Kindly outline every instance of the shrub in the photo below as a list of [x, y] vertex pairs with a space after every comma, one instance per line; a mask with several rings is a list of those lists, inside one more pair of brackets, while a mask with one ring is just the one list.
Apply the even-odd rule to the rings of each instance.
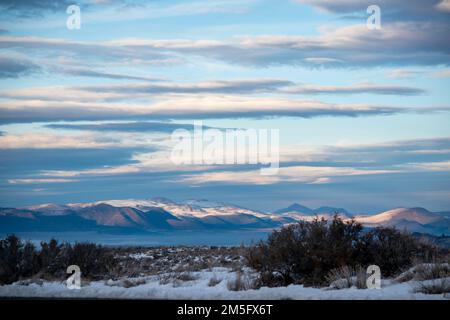
[[230, 280], [227, 282], [227, 286], [228, 290], [233, 291], [238, 291], [245, 290], [254, 289], [256, 288], [256, 284], [249, 276], [245, 274], [244, 275], [242, 271], [236, 271], [236, 276], [234, 280]]
[[115, 261], [112, 253], [104, 247], [91, 243], [77, 243], [72, 247], [68, 246], [69, 264], [72, 265], [77, 265], [80, 267], [83, 276], [95, 279], [102, 278], [110, 274], [115, 265]]
[[362, 265], [374, 264], [379, 266], [383, 276], [392, 276], [398, 273], [403, 269], [412, 265], [415, 260], [429, 261], [434, 259], [438, 254], [438, 249], [433, 246], [419, 240], [408, 233], [399, 231], [393, 228], [378, 227], [364, 234], [359, 240], [358, 251], [357, 255]]
[[346, 266], [350, 268], [375, 264], [379, 266], [384, 276], [390, 276], [411, 265], [413, 260], [418, 258], [427, 259], [436, 255], [438, 251], [433, 247], [423, 243], [407, 234], [391, 228], [377, 228], [364, 233], [362, 225], [353, 220], [344, 221], [336, 215], [332, 221], [317, 218], [310, 222], [303, 221], [286, 226], [270, 234], [267, 240], [250, 247], [246, 255], [248, 265], [259, 272], [259, 281], [261, 285], [270, 286], [285, 286], [291, 283], [318, 286], [329, 284], [329, 280], [330, 272]]
[[353, 220], [346, 222], [336, 216], [330, 223], [323, 219], [316, 219], [311, 222], [302, 221], [298, 223], [289, 225], [270, 234], [266, 242], [261, 242], [249, 250], [247, 257], [249, 266], [259, 271], [261, 284], [271, 286], [284, 286], [294, 283], [301, 283], [307, 285], [320, 285], [326, 282], [325, 278], [329, 271], [344, 265], [351, 265], [355, 258], [357, 241], [363, 227]]
[[19, 255], [23, 245], [20, 242], [18, 238], [12, 235], [5, 239], [0, 241], [0, 283], [10, 283], [16, 281], [18, 278], [20, 273], [19, 264], [18, 262], [20, 259]]
[[103, 278], [109, 275], [111, 271], [116, 267], [116, 261], [111, 253], [108, 249], [98, 245], [89, 243], [78, 243], [73, 246], [67, 243], [59, 244], [54, 238], [48, 242], [41, 242], [41, 250], [37, 251], [34, 245], [28, 242], [24, 244], [16, 236], [12, 235], [0, 241], [0, 284], [8, 284], [16, 281], [22, 278], [30, 277], [34, 275], [38, 275], [44, 278], [67, 278], [66, 270], [69, 265], [79, 265], [83, 277], [92, 278]]

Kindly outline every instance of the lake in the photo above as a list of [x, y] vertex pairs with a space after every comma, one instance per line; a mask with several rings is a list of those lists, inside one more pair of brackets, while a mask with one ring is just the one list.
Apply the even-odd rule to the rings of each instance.
[[[16, 232], [15, 234], [23, 240], [28, 240], [37, 245], [42, 241], [47, 241], [54, 238], [62, 242], [68, 242], [72, 243], [79, 242], [92, 242], [109, 246], [160, 246], [165, 245], [169, 246], [184, 245], [202, 245], [225, 246], [237, 246], [241, 244], [249, 244], [266, 238], [270, 231], [268, 230], [241, 230], [237, 231], [189, 231], [163, 232], [144, 234], [110, 234], [94, 232]], [[8, 235], [4, 233], [0, 233], [2, 239]]]

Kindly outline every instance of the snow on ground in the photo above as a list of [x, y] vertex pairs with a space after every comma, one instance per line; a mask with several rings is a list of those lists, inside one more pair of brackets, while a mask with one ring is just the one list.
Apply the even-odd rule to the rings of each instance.
[[[285, 299], [334, 299], [357, 300], [386, 299], [416, 300], [435, 299], [450, 299], [450, 296], [414, 293], [414, 282], [396, 283], [390, 280], [382, 281], [382, 289], [359, 289], [353, 288], [337, 290], [304, 287], [300, 285], [292, 285], [285, 287], [272, 288], [264, 287], [255, 290], [229, 291], [227, 283], [236, 279], [236, 273], [224, 267], [190, 273], [191, 279], [171, 279], [174, 281], [160, 281], [164, 278], [160, 275], [121, 280], [95, 281], [82, 286], [79, 290], [70, 290], [66, 287], [65, 282], [45, 282], [41, 284], [34, 283], [28, 284], [19, 282], [11, 285], [0, 286], [0, 297], [40, 297], [63, 298], [109, 298], [132, 299], [248, 299], [266, 299], [270, 300]], [[218, 284], [209, 287], [211, 278], [221, 280]], [[245, 276], [252, 276], [250, 273]]]

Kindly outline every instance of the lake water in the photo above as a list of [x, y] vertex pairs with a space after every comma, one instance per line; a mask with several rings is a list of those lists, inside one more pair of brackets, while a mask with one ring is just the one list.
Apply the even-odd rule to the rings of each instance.
[[[262, 230], [254, 231], [241, 230], [237, 231], [188, 231], [166, 232], [147, 234], [135, 234], [131, 235], [125, 234], [109, 234], [93, 232], [19, 232], [15, 233], [21, 240], [29, 240], [37, 245], [42, 241], [47, 241], [54, 238], [62, 242], [68, 242], [72, 243], [79, 242], [92, 242], [109, 246], [160, 246], [165, 245], [169, 246], [182, 245], [203, 245], [226, 246], [237, 246], [241, 244], [249, 244], [266, 238], [270, 231]], [[3, 239], [7, 234], [0, 234]]]

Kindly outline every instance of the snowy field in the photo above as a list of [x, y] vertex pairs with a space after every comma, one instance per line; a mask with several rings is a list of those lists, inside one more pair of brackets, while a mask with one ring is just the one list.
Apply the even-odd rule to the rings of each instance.
[[[259, 300], [298, 299], [343, 299], [347, 300], [388, 299], [411, 300], [445, 299], [450, 300], [450, 294], [426, 294], [417, 292], [424, 284], [428, 285], [444, 281], [447, 288], [446, 292], [450, 292], [449, 263], [439, 264], [439, 269], [433, 268], [437, 264], [420, 264], [404, 272], [395, 279], [381, 279], [381, 289], [359, 289], [351, 285], [338, 285], [342, 289], [336, 289], [336, 285], [346, 280], [341, 277], [330, 283], [329, 287], [316, 288], [299, 285], [272, 288], [256, 286], [258, 274], [246, 265], [241, 247], [185, 246], [175, 246], [171, 247], [152, 247], [146, 248], [132, 247], [111, 249], [119, 262], [117, 268], [109, 275], [101, 276], [102, 280], [90, 281], [82, 277], [81, 289], [68, 289], [64, 277], [44, 280], [39, 276], [21, 280], [11, 284], [0, 286], [0, 297], [70, 298], [159, 299], [239, 299]], [[443, 279], [434, 279], [437, 270], [445, 271]], [[422, 280], [416, 279], [421, 269]]]
[[[272, 288], [264, 287], [257, 289], [234, 291], [229, 289], [229, 283], [233, 283], [238, 275], [235, 271], [225, 268], [215, 268], [208, 270], [191, 273], [189, 279], [181, 279], [171, 278], [173, 274], [165, 274], [152, 276], [132, 278], [123, 280], [94, 281], [83, 285], [81, 289], [67, 289], [65, 282], [17, 283], [10, 285], [0, 286], [0, 297], [36, 297], [59, 298], [109, 298], [132, 299], [265, 299], [273, 300], [282, 299], [343, 299], [358, 300], [387, 299], [428, 300], [445, 299], [450, 300], [450, 296], [416, 293], [414, 288], [418, 283], [411, 282], [396, 283], [391, 280], [382, 281], [382, 289], [361, 289], [353, 288], [334, 290], [327, 288], [312, 288], [299, 285], [292, 285], [285, 287]], [[248, 270], [244, 277], [254, 276]], [[168, 281], [162, 281], [166, 275]]]

